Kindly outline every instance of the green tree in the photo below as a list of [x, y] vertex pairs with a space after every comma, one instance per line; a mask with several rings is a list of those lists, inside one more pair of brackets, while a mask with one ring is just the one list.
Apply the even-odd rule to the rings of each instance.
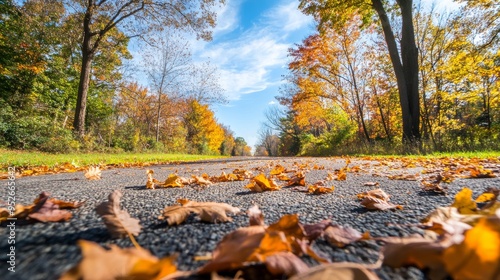
[[158, 30], [169, 26], [194, 32], [200, 38], [207, 40], [211, 39], [211, 32], [207, 29], [215, 26], [215, 19], [216, 15], [212, 8], [218, 3], [224, 3], [224, 0], [200, 0], [148, 1], [144, 0], [136, 1], [116, 1], [96, 0], [80, 1], [72, 0], [72, 9], [80, 17], [82, 25], [81, 65], [78, 92], [74, 122], [74, 129], [81, 138], [85, 133], [85, 123], [87, 104], [87, 99], [92, 66], [96, 54], [104, 50], [103, 43], [107, 41], [110, 32], [119, 28], [129, 37], [147, 34], [151, 30]]

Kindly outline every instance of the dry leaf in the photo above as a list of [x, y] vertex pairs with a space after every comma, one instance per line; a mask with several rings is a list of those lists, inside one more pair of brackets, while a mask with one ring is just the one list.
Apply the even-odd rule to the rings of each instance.
[[97, 180], [101, 179], [101, 171], [99, 167], [97, 166], [91, 166], [86, 172], [84, 175], [88, 180]]
[[243, 266], [254, 252], [256, 248], [258, 248], [265, 234], [265, 227], [261, 226], [249, 226], [251, 227], [240, 228], [226, 235], [218, 244], [212, 254], [212, 260], [199, 269], [198, 273], [205, 273], [233, 269]]
[[324, 231], [323, 235], [326, 240], [332, 245], [339, 247], [343, 247], [351, 243], [364, 239], [362, 234], [358, 231], [354, 229], [349, 227], [345, 227], [337, 225], [331, 225]]
[[263, 213], [262, 212], [257, 205], [255, 205], [248, 209], [247, 213], [249, 217], [249, 222], [250, 226], [258, 225], [263, 226], [265, 225]]
[[155, 189], [155, 186], [161, 183], [158, 180], [153, 178], [154, 171], [152, 170], [146, 170], [147, 177], [148, 177], [146, 185], [146, 188], [151, 189]]
[[286, 169], [282, 166], [278, 164], [270, 171], [270, 175], [279, 175], [283, 173], [285, 173], [285, 171]]
[[367, 186], [373, 187], [381, 185], [377, 182], [366, 182], [362, 185]]
[[378, 276], [370, 270], [376, 267], [369, 267], [366, 265], [354, 263], [341, 262], [329, 264], [316, 266], [303, 273], [294, 276], [289, 280], [379, 280]]
[[82, 259], [79, 264], [68, 271], [61, 276], [60, 280], [95, 279], [107, 280], [120, 279], [160, 279], [177, 271], [177, 269], [174, 263], [176, 256], [159, 259], [154, 256], [146, 250], [142, 248], [131, 248], [121, 249], [115, 245], [111, 245], [109, 250], [104, 249], [96, 243], [84, 240], [80, 240], [78, 243], [82, 251]]
[[372, 190], [357, 194], [358, 199], [362, 199], [366, 197], [366, 196], [370, 196], [387, 201], [391, 200], [390, 199], [390, 196], [387, 194], [381, 189], [376, 189]]
[[288, 180], [287, 186], [296, 186], [294, 185], [301, 186], [305, 186], [305, 176], [304, 172], [300, 171], [298, 171], [293, 177]]
[[499, 279], [500, 275], [500, 210], [497, 210], [495, 215], [481, 218], [475, 227], [465, 233], [465, 237], [461, 243], [453, 245], [445, 249], [443, 256], [444, 265], [451, 276], [455, 279]]
[[245, 188], [249, 189], [252, 191], [256, 192], [271, 191], [279, 190], [282, 188], [274, 182], [274, 180], [266, 178], [264, 174], [262, 173], [253, 178], [251, 181]]
[[56, 222], [65, 221], [69, 220], [72, 216], [71, 212], [64, 210], [59, 209], [58, 205], [53, 203], [49, 198], [49, 194], [43, 191], [39, 196], [35, 205], [31, 210], [31, 211], [28, 215], [29, 219], [34, 219], [41, 222]]
[[383, 256], [383, 264], [395, 268], [407, 266], [415, 266], [421, 269], [425, 268], [429, 268], [433, 271], [430, 273], [446, 276], [443, 267], [442, 253], [448, 245], [431, 240], [425, 239], [421, 237], [400, 238], [394, 237], [383, 238], [386, 243], [382, 250]]
[[108, 201], [100, 204], [96, 207], [96, 211], [101, 217], [111, 235], [115, 238], [120, 238], [129, 235], [133, 235], [137, 236], [140, 232], [142, 227], [139, 224], [139, 220], [131, 217], [127, 211], [121, 209], [120, 205], [120, 201], [122, 194], [120, 190], [116, 190], [108, 196]]
[[280, 252], [272, 254], [266, 257], [264, 261], [263, 261], [267, 269], [271, 274], [278, 275], [285, 275], [289, 277], [298, 274], [302, 273], [307, 272], [309, 268], [300, 258], [293, 254], [289, 252]]
[[481, 166], [473, 166], [468, 169], [468, 170], [470, 173], [470, 175], [466, 178], [493, 178], [497, 177], [493, 172], [492, 170], [486, 169], [485, 169]]
[[195, 175], [192, 175], [193, 181], [193, 183], [198, 185], [205, 186], [209, 186], [214, 184], [206, 178], [209, 176], [202, 177], [204, 176], [200, 177]]
[[410, 175], [412, 174], [399, 174], [397, 175], [390, 175], [387, 177], [391, 180], [398, 180], [413, 181], [417, 181], [419, 177], [418, 174]]
[[476, 214], [477, 212], [477, 207], [476, 202], [472, 199], [472, 195], [473, 193], [471, 189], [467, 188], [463, 188], [455, 197], [454, 203], [451, 206], [457, 208], [458, 212], [462, 214]]
[[310, 185], [308, 188], [308, 192], [311, 194], [316, 194], [316, 195], [329, 193], [333, 192], [335, 188], [334, 186], [330, 187], [325, 186], [324, 182], [322, 181], [318, 181], [320, 182], [316, 182], [314, 185]]
[[166, 219], [169, 225], [180, 224], [184, 222], [189, 216], [192, 213], [198, 214], [201, 220], [209, 223], [226, 222], [232, 221], [232, 219], [226, 215], [227, 213], [238, 214], [241, 210], [226, 203], [204, 202], [198, 202], [186, 200], [178, 200], [181, 205], [168, 206], [164, 209], [162, 215], [158, 217], [161, 220]]
[[366, 196], [361, 202], [362, 205], [366, 208], [372, 210], [381, 210], [383, 211], [391, 209], [397, 209], [402, 210], [404, 206], [398, 205], [396, 205], [384, 200], [374, 197], [370, 196]]

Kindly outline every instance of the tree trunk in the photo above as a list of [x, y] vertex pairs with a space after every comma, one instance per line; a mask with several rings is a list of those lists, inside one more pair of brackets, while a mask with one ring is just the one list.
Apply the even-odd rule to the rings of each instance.
[[398, 0], [398, 4], [401, 6], [403, 21], [403, 35], [401, 48], [402, 56], [400, 57], [394, 34], [390, 25], [390, 22], [381, 0], [372, 0], [372, 4], [380, 19], [385, 39], [396, 78], [402, 112], [403, 128], [403, 142], [407, 143], [420, 140], [419, 125], [419, 117], [418, 74], [418, 58], [414, 35], [414, 31], [412, 21], [412, 1]]
[[409, 108], [411, 117], [411, 135], [406, 135], [405, 139], [416, 143], [420, 142], [420, 106], [419, 83], [418, 51], [415, 40], [415, 35], [413, 23], [413, 0], [398, 0], [402, 16], [402, 29], [401, 52], [402, 62], [406, 85], [409, 104]]
[[91, 38], [92, 36], [90, 27], [92, 14], [92, 5], [87, 10], [84, 17], [84, 32], [82, 48], [82, 64], [81, 68], [76, 107], [74, 121], [73, 129], [77, 134], [80, 139], [84, 136], [85, 132], [86, 105], [90, 79], [91, 67], [94, 51], [91, 45]]

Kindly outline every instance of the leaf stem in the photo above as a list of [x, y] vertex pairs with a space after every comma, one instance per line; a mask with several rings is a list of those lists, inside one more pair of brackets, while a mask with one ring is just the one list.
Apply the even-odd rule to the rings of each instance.
[[127, 233], [131, 241], [135, 248], [139, 249], [142, 248], [137, 242], [133, 235], [129, 232], [127, 230]]

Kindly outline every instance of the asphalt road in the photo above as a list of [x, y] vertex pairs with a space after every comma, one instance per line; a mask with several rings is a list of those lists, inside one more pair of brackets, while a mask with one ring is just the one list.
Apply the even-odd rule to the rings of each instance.
[[[159, 257], [179, 252], [178, 265], [179, 270], [191, 270], [199, 267], [206, 262], [193, 260], [193, 256], [209, 254], [224, 236], [237, 228], [249, 225], [246, 214], [235, 216], [233, 222], [218, 224], [205, 224], [193, 218], [178, 226], [169, 226], [157, 219], [165, 206], [174, 205], [179, 197], [197, 201], [211, 201], [228, 203], [245, 211], [254, 204], [258, 204], [264, 214], [268, 224], [275, 222], [283, 215], [297, 213], [302, 223], [313, 223], [329, 218], [335, 223], [350, 226], [362, 232], [369, 230], [372, 236], [408, 236], [422, 231], [417, 228], [405, 225], [417, 224], [421, 218], [437, 207], [451, 205], [455, 194], [464, 186], [471, 188], [476, 196], [489, 186], [500, 187], [500, 179], [457, 179], [449, 185], [449, 196], [423, 194], [418, 181], [391, 180], [384, 176], [376, 176], [386, 172], [396, 174], [419, 174], [422, 168], [403, 168], [397, 163], [382, 165], [375, 161], [352, 161], [349, 166], [360, 166], [362, 170], [358, 173], [348, 173], [346, 181], [327, 181], [328, 186], [335, 185], [335, 192], [323, 195], [311, 195], [288, 188], [273, 192], [253, 193], [244, 188], [248, 181], [218, 183], [207, 188], [193, 187], [174, 189], [145, 189], [146, 169], [154, 169], [156, 179], [162, 180], [174, 172], [187, 177], [204, 173], [219, 175], [222, 171], [229, 173], [236, 168], [251, 170], [256, 176], [259, 172], [251, 169], [278, 163], [292, 169], [294, 162], [306, 163], [311, 170], [306, 174], [306, 183], [311, 184], [327, 177], [327, 173], [345, 166], [345, 160], [338, 158], [234, 158], [229, 160], [165, 165], [139, 168], [103, 170], [101, 180], [90, 181], [85, 179], [82, 172], [16, 178], [16, 203], [29, 204], [44, 190], [57, 199], [85, 201], [84, 206], [73, 211], [73, 217], [70, 221], [59, 223], [37, 223], [15, 227], [15, 272], [9, 272], [7, 262], [10, 245], [6, 243], [10, 232], [4, 225], [0, 230], [0, 279], [56, 279], [82, 259], [76, 242], [81, 239], [90, 240], [103, 245], [116, 244], [123, 248], [133, 246], [128, 238], [112, 239], [101, 220], [95, 212], [95, 206], [106, 200], [109, 193], [117, 189], [123, 192], [122, 207], [141, 222], [143, 229], [137, 240], [140, 245]], [[378, 257], [381, 245], [374, 241], [364, 241], [342, 248], [336, 248], [319, 239], [313, 247], [328, 255], [332, 261], [346, 261], [362, 263], [374, 263]], [[370, 181], [379, 182], [382, 189], [392, 196], [391, 202], [402, 205], [405, 209], [393, 211], [367, 211], [359, 203], [355, 194], [374, 188], [362, 185]], [[424, 279], [424, 274], [416, 268], [394, 269], [383, 267], [375, 272], [383, 279]], [[0, 200], [7, 201], [7, 179], [0, 182]], [[325, 166], [324, 170], [311, 169], [314, 165]], [[311, 265], [317, 264], [309, 258], [304, 258]]]

